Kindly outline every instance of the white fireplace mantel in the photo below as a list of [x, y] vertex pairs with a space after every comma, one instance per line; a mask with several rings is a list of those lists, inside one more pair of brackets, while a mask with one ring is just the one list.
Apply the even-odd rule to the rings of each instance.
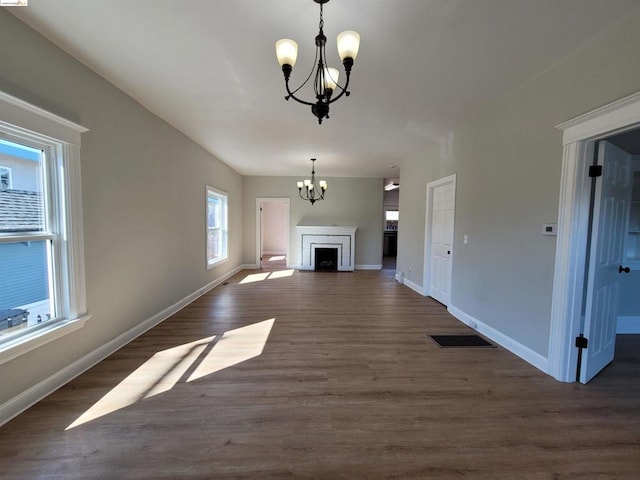
[[338, 271], [353, 271], [355, 259], [355, 234], [358, 227], [342, 226], [296, 226], [300, 252], [299, 270], [315, 270], [315, 248], [336, 248], [338, 260]]

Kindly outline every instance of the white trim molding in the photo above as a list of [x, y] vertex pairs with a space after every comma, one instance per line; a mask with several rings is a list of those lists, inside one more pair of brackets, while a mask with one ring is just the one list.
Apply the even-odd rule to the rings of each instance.
[[369, 265], [366, 264], [362, 265], [355, 265], [355, 270], [382, 270], [383, 266], [382, 264], [375, 264]]
[[454, 306], [450, 306], [447, 311], [458, 320], [480, 333], [543, 372], [548, 374], [549, 364], [549, 359], [510, 337], [482, 322]]
[[423, 296], [428, 296], [423, 288], [419, 285], [412, 281], [407, 279], [402, 272], [396, 272], [395, 279], [401, 284], [406, 286], [412, 290]]
[[87, 128], [56, 115], [32, 104], [0, 91], [0, 123], [8, 128], [17, 127], [34, 132], [38, 132], [42, 135], [73, 145], [80, 146], [81, 142], [81, 134], [87, 132]]
[[638, 110], [640, 103], [640, 92], [636, 93], [557, 125], [556, 128], [563, 131], [563, 146], [584, 140], [601, 138], [615, 134], [619, 132], [631, 129], [640, 124], [640, 120], [638, 117]]
[[575, 382], [577, 362], [577, 350], [574, 346], [574, 342], [581, 330], [581, 309], [584, 290], [584, 266], [586, 258], [590, 185], [587, 173], [588, 165], [593, 157], [593, 142], [611, 135], [637, 127], [640, 123], [640, 92], [558, 125], [556, 128], [563, 130], [563, 157], [559, 205], [558, 228], [549, 340], [549, 374], [558, 380], [566, 382]]

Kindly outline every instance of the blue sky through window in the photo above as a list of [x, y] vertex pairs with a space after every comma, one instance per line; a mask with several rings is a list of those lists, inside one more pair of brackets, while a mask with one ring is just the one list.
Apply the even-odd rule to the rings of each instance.
[[25, 146], [17, 144], [0, 139], [0, 154], [4, 154], [27, 159], [35, 161], [39, 161], [41, 152], [39, 150]]

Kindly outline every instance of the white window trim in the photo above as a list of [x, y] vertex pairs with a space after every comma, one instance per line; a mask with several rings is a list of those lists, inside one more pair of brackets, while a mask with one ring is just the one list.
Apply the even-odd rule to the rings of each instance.
[[[207, 271], [219, 265], [228, 261], [228, 193], [206, 184], [205, 193], [205, 258]], [[223, 221], [224, 249], [224, 256], [221, 258], [213, 261], [209, 261], [208, 254], [208, 201], [210, 192], [219, 197], [224, 197]]]
[[64, 203], [67, 207], [63, 222], [66, 238], [60, 253], [61, 277], [63, 281], [60, 310], [63, 319], [40, 329], [30, 335], [19, 336], [0, 345], [0, 365], [83, 327], [89, 318], [86, 311], [86, 300], [81, 187], [80, 156], [81, 135], [89, 129], [5, 93], [0, 91], [0, 128], [7, 134], [49, 145], [62, 162], [63, 166]]

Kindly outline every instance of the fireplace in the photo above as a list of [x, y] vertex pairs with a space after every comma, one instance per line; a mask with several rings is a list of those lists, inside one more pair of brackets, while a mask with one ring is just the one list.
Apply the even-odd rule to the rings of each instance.
[[338, 248], [314, 248], [315, 258], [315, 271], [338, 271]]
[[323, 268], [317, 268], [317, 263], [316, 250], [323, 249], [333, 250], [330, 254], [334, 255], [333, 260], [335, 268], [332, 266], [331, 270], [344, 271], [354, 271], [355, 249], [355, 234], [358, 227], [326, 226], [306, 226], [298, 225], [296, 228], [300, 255], [298, 265], [295, 267], [301, 270], [329, 270], [327, 265]]

